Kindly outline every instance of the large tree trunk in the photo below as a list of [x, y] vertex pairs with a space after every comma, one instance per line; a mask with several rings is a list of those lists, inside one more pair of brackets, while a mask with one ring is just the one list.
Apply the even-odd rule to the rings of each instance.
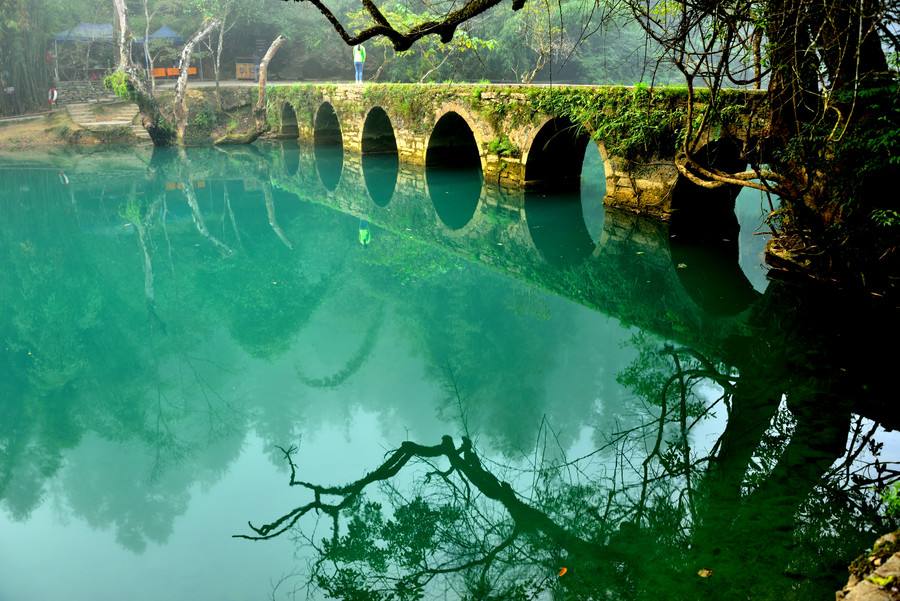
[[143, 5], [145, 16], [145, 24], [144, 47], [145, 59], [147, 64], [148, 78], [150, 82], [150, 86], [151, 92], [155, 93], [154, 60], [149, 47], [151, 22], [153, 16], [149, 11], [148, 0], [143, 0]]
[[799, 134], [802, 125], [810, 122], [819, 111], [820, 101], [816, 65], [818, 60], [809, 38], [809, 6], [805, 0], [786, 0], [782, 2], [773, 2], [768, 16], [766, 33], [769, 41], [768, 50], [772, 69], [769, 87], [771, 106], [771, 133], [780, 147]]
[[113, 0], [116, 16], [116, 40], [118, 69], [124, 70], [130, 64], [129, 43], [131, 37], [130, 30], [127, 19], [127, 7], [124, 0]]
[[179, 67], [180, 71], [179, 77], [176, 83], [175, 92], [174, 108], [176, 123], [176, 140], [178, 145], [183, 146], [185, 132], [187, 127], [188, 111], [186, 104], [186, 96], [189, 68], [194, 47], [220, 25], [220, 20], [212, 19], [203, 24], [199, 30], [193, 35], [182, 50]]
[[126, 75], [130, 97], [137, 103], [141, 116], [142, 125], [147, 131], [155, 145], [160, 146], [169, 145], [171, 138], [171, 131], [166, 127], [157, 102], [153, 95], [152, 87], [148, 83], [145, 72], [131, 62], [127, 47], [127, 41], [132, 38], [127, 19], [127, 8], [124, 0], [113, 0], [119, 31], [117, 38], [118, 70]]
[[879, 83], [884, 74], [889, 70], [877, 29], [878, 8], [872, 0], [849, 3], [839, 0], [828, 0], [825, 18], [821, 19], [821, 36], [817, 44], [828, 72], [832, 90], [857, 90], [863, 86]]
[[214, 64], [215, 80], [215, 93], [217, 108], [220, 112], [222, 108], [220, 89], [221, 57], [222, 53], [227, 15], [222, 20], [218, 32], [218, 39], [216, 48], [216, 52]]
[[248, 144], [253, 142], [269, 128], [266, 119], [266, 90], [268, 65], [286, 40], [280, 35], [275, 38], [261, 61], [259, 69], [258, 99], [253, 111], [255, 127], [251, 131], [227, 134], [216, 140], [213, 144], [218, 145]]
[[771, 123], [769, 139], [765, 141], [774, 167], [782, 176], [778, 191], [786, 211], [780, 234], [769, 245], [769, 259], [788, 269], [798, 268], [812, 274], [837, 279], [844, 285], [886, 291], [896, 287], [892, 279], [900, 259], [890, 238], [896, 239], [896, 233], [873, 222], [874, 211], [891, 207], [884, 192], [898, 176], [899, 169], [891, 163], [890, 151], [869, 142], [887, 137], [899, 124], [890, 108], [896, 84], [890, 75], [878, 32], [879, 8], [874, 0], [849, 3], [833, 0], [813, 4], [805, 0], [771, 1], [767, 19], [768, 55], [772, 68], [770, 82]]
[[272, 43], [261, 61], [259, 68], [258, 93], [258, 100], [254, 112], [257, 131], [264, 132], [266, 128], [266, 92], [268, 65], [285, 41], [285, 39], [282, 35], [278, 35]]

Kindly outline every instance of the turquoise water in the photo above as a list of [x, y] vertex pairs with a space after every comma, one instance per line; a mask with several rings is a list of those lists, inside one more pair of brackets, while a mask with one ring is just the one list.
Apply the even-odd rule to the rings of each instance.
[[[876, 343], [896, 335], [896, 317], [804, 286], [768, 279], [761, 259], [763, 200], [743, 194], [717, 240], [693, 238], [682, 230], [603, 209], [602, 164], [588, 151], [581, 194], [519, 193], [492, 188], [475, 172], [402, 168], [389, 156], [354, 157], [332, 149], [271, 144], [230, 150], [147, 151], [133, 149], [0, 157], [0, 343], [0, 600], [388, 598], [485, 599], [819, 599], [844, 582], [847, 562], [893, 524], [880, 504], [878, 490], [892, 480], [898, 449], [889, 356]], [[280, 448], [296, 447], [297, 479], [326, 486], [350, 483], [377, 468], [404, 441], [414, 441], [434, 465], [412, 458], [398, 473], [365, 486], [365, 497], [322, 496], [323, 503], [345, 505], [310, 512], [277, 538], [254, 542], [237, 538], [315, 499], [303, 486], [290, 487], [290, 468]], [[440, 475], [462, 444], [465, 436], [475, 444], [455, 473]], [[338, 539], [332, 539], [330, 512], [339, 514]], [[455, 446], [437, 448], [446, 434]]]

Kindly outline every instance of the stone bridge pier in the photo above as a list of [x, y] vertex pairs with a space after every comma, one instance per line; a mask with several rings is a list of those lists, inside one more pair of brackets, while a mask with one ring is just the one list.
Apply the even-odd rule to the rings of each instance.
[[[599, 152], [603, 162], [607, 205], [666, 220], [672, 213], [671, 193], [679, 179], [673, 156], [678, 131], [673, 125], [686, 110], [686, 92], [677, 90], [651, 94], [644, 89], [621, 87], [566, 87], [430, 84], [297, 84], [269, 86], [267, 118], [280, 137], [297, 138], [320, 147], [332, 147], [366, 156], [393, 156], [402, 164], [466, 171], [480, 170], [486, 182], [513, 189], [545, 187], [557, 191], [578, 190], [585, 152]], [[758, 127], [753, 120], [763, 96], [749, 92], [736, 92], [731, 124], [717, 124], [713, 136], [744, 140]], [[658, 146], [638, 156], [622, 141], [631, 140], [653, 129]], [[640, 109], [645, 97], [654, 103], [642, 119]], [[661, 123], [646, 122], [655, 118]]]

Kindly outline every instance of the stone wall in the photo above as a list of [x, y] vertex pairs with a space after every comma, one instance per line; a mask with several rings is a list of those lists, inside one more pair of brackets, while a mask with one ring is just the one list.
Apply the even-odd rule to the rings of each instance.
[[[268, 96], [268, 122], [279, 132], [287, 106], [295, 112], [298, 138], [311, 142], [315, 139], [317, 113], [322, 106], [330, 103], [338, 118], [345, 150], [362, 153], [366, 117], [375, 106], [384, 110], [393, 127], [400, 163], [424, 166], [434, 128], [442, 117], [452, 112], [462, 117], [473, 134], [485, 179], [503, 188], [520, 189], [534, 186], [559, 184], [553, 176], [563, 170], [554, 166], [580, 165], [588, 136], [597, 142], [604, 164], [608, 205], [666, 220], [672, 215], [671, 193], [679, 176], [673, 160], [687, 105], [687, 90], [679, 88], [652, 90], [620, 86], [594, 87], [568, 87], [437, 84], [311, 84], [271, 85]], [[765, 125], [753, 122], [767, 96], [751, 91], [729, 91], [728, 121], [712, 123], [710, 138], [727, 136], [742, 140]], [[552, 149], [537, 140], [548, 140], [547, 129], [576, 129], [570, 149], [557, 141]], [[543, 180], [531, 179], [528, 165], [550, 160], [554, 167], [541, 169]], [[287, 126], [293, 131], [293, 118]]]
[[60, 82], [57, 87], [59, 95], [58, 100], [58, 105], [72, 104], [88, 102], [95, 102], [99, 100], [114, 99], [114, 95], [104, 87], [102, 80], [90, 80], [88, 81], [76, 81]]

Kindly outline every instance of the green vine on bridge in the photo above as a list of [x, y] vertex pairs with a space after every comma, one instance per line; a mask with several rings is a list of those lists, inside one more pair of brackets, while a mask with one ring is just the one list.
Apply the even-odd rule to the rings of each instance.
[[[509, 132], [523, 126], [535, 126], [548, 117], [567, 119], [598, 142], [603, 142], [609, 154], [630, 161], [648, 160], [658, 157], [672, 157], [683, 140], [688, 112], [688, 88], [672, 86], [652, 88], [646, 85], [593, 87], [537, 86], [510, 86], [483, 84], [367, 84], [358, 99], [348, 98], [337, 100], [343, 109], [365, 113], [367, 107], [380, 106], [387, 112], [395, 126], [420, 134], [427, 134], [436, 113], [447, 103], [456, 103], [481, 116], [491, 126], [496, 153], [511, 157], [522, 153], [509, 140]], [[716, 103], [709, 103], [709, 90], [694, 90], [694, 120], [699, 124], [701, 111], [716, 109], [706, 119], [712, 140], [718, 137], [728, 128], [743, 127], [759, 114], [764, 95], [755, 96], [742, 90], [720, 90]], [[318, 84], [299, 84], [288, 86], [272, 86], [268, 94], [269, 120], [280, 122], [282, 105], [289, 102], [296, 113], [298, 121], [312, 124], [319, 106], [328, 97], [333, 96], [338, 87]]]
[[[672, 156], [683, 139], [688, 112], [688, 90], [683, 87], [669, 87], [651, 88], [645, 84], [629, 88], [617, 87], [553, 89], [543, 87], [528, 89], [528, 98], [533, 110], [539, 113], [568, 119], [578, 127], [582, 128], [596, 141], [604, 143], [609, 154], [629, 160], [647, 159], [660, 156]], [[720, 136], [724, 127], [737, 123], [741, 116], [749, 113], [746, 94], [724, 94], [717, 106], [718, 113], [709, 116], [708, 122], [713, 129], [713, 138]], [[697, 92], [699, 109], [706, 110], [707, 92]]]

